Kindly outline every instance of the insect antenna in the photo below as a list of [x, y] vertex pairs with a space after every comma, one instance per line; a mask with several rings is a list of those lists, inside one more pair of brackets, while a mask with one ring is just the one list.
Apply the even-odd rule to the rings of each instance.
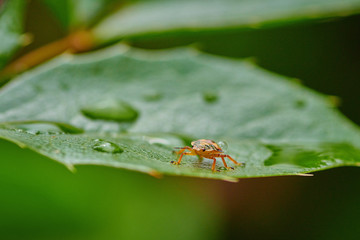
[[184, 149], [188, 149], [188, 147], [175, 147], [173, 148], [174, 150], [171, 152], [174, 153], [179, 153], [179, 152], [174, 149], [182, 149], [182, 150]]

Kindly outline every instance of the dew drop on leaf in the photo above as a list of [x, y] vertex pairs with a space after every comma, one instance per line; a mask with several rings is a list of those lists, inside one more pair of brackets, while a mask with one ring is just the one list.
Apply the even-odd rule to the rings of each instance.
[[59, 85], [59, 87], [61, 90], [68, 91], [70, 88], [68, 84], [63, 83]]
[[138, 116], [138, 111], [134, 109], [131, 105], [125, 102], [121, 101], [115, 101], [112, 100], [108, 101], [101, 101], [90, 106], [85, 107], [80, 110], [87, 117], [93, 119], [100, 119], [121, 122], [132, 122], [136, 120]]
[[306, 106], [306, 102], [303, 100], [297, 100], [296, 102], [295, 100], [294, 106], [299, 109], [301, 109], [305, 107]]
[[147, 93], [143, 95], [143, 97], [146, 101], [151, 102], [160, 100], [163, 96], [160, 92], [154, 91], [150, 91], [152, 92], [147, 92]]
[[95, 139], [95, 143], [92, 148], [97, 151], [101, 152], [112, 153], [122, 153], [124, 150], [117, 145], [117, 144], [107, 141], [99, 139]]
[[226, 141], [222, 141], [218, 142], [219, 147], [225, 152], [227, 151], [228, 147], [228, 145]]
[[37, 135], [41, 134], [41, 131], [40, 130], [30, 129], [31, 130], [27, 130], [26, 132], [33, 135]]
[[203, 94], [203, 98], [205, 101], [205, 102], [209, 103], [213, 103], [217, 101], [218, 99], [218, 95], [214, 92], [204, 92]]

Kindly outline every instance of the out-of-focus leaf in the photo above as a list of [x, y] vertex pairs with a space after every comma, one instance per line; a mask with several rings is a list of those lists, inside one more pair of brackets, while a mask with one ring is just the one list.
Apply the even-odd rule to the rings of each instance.
[[[28, 150], [22, 150], [13, 144], [0, 140], [1, 159], [0, 164], [0, 206], [0, 230], [2, 239], [16, 239], [39, 240], [58, 239], [79, 240], [118, 239], [148, 239], [151, 235], [160, 240], [177, 239], [200, 240], [211, 240], [218, 239], [222, 229], [221, 209], [215, 198], [209, 199], [205, 202], [198, 200], [204, 195], [199, 192], [194, 184], [182, 182], [175, 178], [169, 178], [163, 181], [117, 169], [89, 166], [81, 166], [75, 174], [66, 171], [63, 166], [48, 160]], [[181, 227], [163, 227], [177, 221], [181, 222]]]
[[[319, 95], [283, 77], [265, 71], [245, 61], [238, 61], [215, 57], [184, 49], [161, 52], [141, 51], [118, 46], [102, 51], [77, 57], [65, 56], [24, 75], [4, 88], [0, 94], [0, 119], [3, 123], [0, 136], [71, 166], [75, 164], [98, 164], [137, 170], [155, 175], [164, 174], [194, 176], [232, 180], [239, 177], [272, 176], [304, 173], [343, 165], [360, 165], [360, 135], [358, 129], [331, 106], [326, 96]], [[230, 146], [228, 153], [240, 162], [246, 162], [246, 167], [237, 167], [233, 170], [211, 173], [211, 161], [199, 162], [196, 158], [185, 157], [181, 166], [174, 166], [169, 162], [177, 159], [172, 153], [172, 147], [185, 145], [191, 140], [200, 138], [226, 140]], [[43, 125], [58, 122], [57, 126], [72, 125], [77, 129], [83, 129], [85, 133], [77, 134], [65, 133], [53, 125]]]
[[62, 1], [54, 0], [42, 0], [51, 10], [53, 13], [59, 20], [64, 27], [71, 29], [81, 27], [86, 27], [93, 23], [108, 7], [110, 3], [115, 2], [115, 0], [60, 0]]
[[141, 36], [153, 34], [158, 35], [166, 32], [181, 33], [190, 33], [202, 31], [208, 31], [243, 28], [257, 28], [283, 24], [287, 24], [297, 21], [345, 16], [358, 13], [360, 12], [360, 0], [271, 0], [174, 0], [170, 1], [166, 0], [154, 0], [152, 1], [138, 1], [123, 8], [108, 17], [101, 22], [93, 29], [93, 33], [96, 39], [100, 42], [106, 42], [128, 37]]
[[1, 37], [0, 46], [0, 69], [5, 65], [15, 52], [22, 44], [23, 22], [24, 13], [25, 5], [25, 0], [8, 0], [3, 3], [0, 7], [0, 39]]

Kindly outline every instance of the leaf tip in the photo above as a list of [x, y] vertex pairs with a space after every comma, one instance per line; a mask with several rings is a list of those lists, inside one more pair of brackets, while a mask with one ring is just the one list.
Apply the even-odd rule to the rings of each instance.
[[221, 179], [227, 182], [236, 183], [240, 180], [236, 178], [226, 177], [228, 178], [226, 178]]
[[314, 174], [304, 173], [299, 173], [295, 175], [298, 176], [310, 177], [314, 176]]
[[150, 176], [160, 179], [164, 176], [159, 172], [153, 169], [151, 169], [151, 170], [147, 172]]
[[66, 167], [70, 172], [75, 173], [76, 173], [77, 170], [73, 164], [70, 164], [68, 163], [64, 165], [66, 166]]

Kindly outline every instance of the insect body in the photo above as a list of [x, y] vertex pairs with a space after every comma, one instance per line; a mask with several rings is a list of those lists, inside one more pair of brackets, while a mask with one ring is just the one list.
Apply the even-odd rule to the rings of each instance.
[[[217, 143], [212, 140], [204, 139], [199, 139], [201, 140], [194, 141], [191, 143], [192, 147], [184, 146], [186, 147], [179, 148], [180, 150], [176, 153], [180, 155], [180, 156], [177, 162], [173, 161], [171, 162], [177, 165], [181, 162], [183, 155], [196, 155], [200, 157], [201, 158], [205, 158], [212, 159], [213, 161], [212, 167], [212, 171], [215, 171], [216, 159], [218, 157], [220, 157], [226, 169], [231, 169], [231, 167], [228, 167], [225, 161], [225, 157], [229, 159], [237, 165], [242, 165], [245, 163], [239, 163], [233, 159], [233, 158], [226, 154], [225, 155], [222, 149], [221, 149]], [[185, 152], [185, 150], [187, 150], [190, 152]]]

